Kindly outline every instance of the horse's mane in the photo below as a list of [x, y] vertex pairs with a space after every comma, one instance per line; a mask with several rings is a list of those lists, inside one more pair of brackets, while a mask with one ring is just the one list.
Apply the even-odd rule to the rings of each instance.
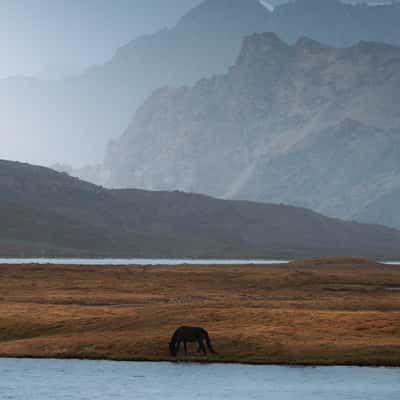
[[178, 332], [178, 328], [174, 333], [171, 338], [171, 343], [176, 343], [176, 342], [178, 339], [179, 334]]

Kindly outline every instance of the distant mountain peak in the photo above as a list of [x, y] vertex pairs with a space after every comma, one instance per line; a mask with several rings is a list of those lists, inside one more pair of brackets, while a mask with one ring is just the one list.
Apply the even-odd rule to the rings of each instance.
[[238, 60], [238, 64], [242, 64], [246, 60], [250, 61], [262, 58], [269, 54], [269, 53], [287, 49], [289, 46], [288, 44], [281, 40], [277, 34], [273, 32], [265, 32], [267, 33], [255, 34], [246, 37], [243, 42], [242, 48]]
[[260, 4], [265, 7], [268, 11], [273, 12], [275, 7], [275, 6], [268, 1], [264, 0], [259, 0]]
[[223, 19], [223, 22], [226, 23], [226, 18], [235, 17], [239, 20], [247, 15], [257, 15], [261, 16], [270, 14], [268, 8], [261, 4], [259, 0], [205, 0], [201, 3], [192, 9], [182, 17], [178, 25], [188, 23], [193, 23], [193, 21], [204, 21], [204, 22]]
[[247, 8], [257, 6], [260, 2], [260, 0], [204, 0], [200, 5], [199, 7], [203, 6], [208, 7], [212, 6], [213, 7], [236, 8], [242, 8], [240, 9]]
[[315, 5], [319, 6], [322, 5], [343, 5], [344, 2], [341, 0], [295, 0], [290, 3], [293, 3], [303, 5], [308, 5], [306, 6]]
[[266, 7], [260, 0], [245, 0], [247, 1], [241, 0], [205, 0], [197, 6], [192, 9], [185, 15], [194, 14], [204, 10], [211, 11], [224, 11], [233, 9], [238, 10], [260, 10]]
[[325, 50], [331, 47], [326, 45], [325, 45], [318, 41], [312, 39], [304, 36], [299, 38], [296, 42], [295, 47], [298, 49], [305, 49], [310, 51], [314, 51]]
[[[280, 38], [276, 33], [272, 32], [266, 32], [262, 33], [256, 33], [248, 37], [249, 41], [260, 43], [263, 43], [265, 46], [273, 48], [277, 47], [281, 47], [283, 45], [287, 46], [286, 45], [286, 43], [282, 40]], [[245, 44], [246, 46], [246, 42], [245, 40]]]

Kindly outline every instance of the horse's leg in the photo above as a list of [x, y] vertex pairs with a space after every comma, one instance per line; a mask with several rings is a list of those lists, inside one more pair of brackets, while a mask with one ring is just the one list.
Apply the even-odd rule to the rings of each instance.
[[201, 343], [201, 348], [203, 352], [204, 355], [208, 355], [207, 354], [206, 348], [203, 341], [199, 342]]
[[187, 343], [188, 342], [184, 341], [184, 347], [185, 355], [187, 355]]
[[177, 356], [180, 350], [181, 340], [179, 340], [177, 341], [176, 350], [176, 351]]
[[205, 356], [207, 354], [206, 349], [204, 343], [202, 339], [198, 339], [197, 338], [199, 347], [198, 350], [198, 354], [201, 350]]
[[202, 344], [201, 340], [198, 340], [198, 346], [197, 353], [201, 353], [200, 352], [202, 349], [201, 342]]

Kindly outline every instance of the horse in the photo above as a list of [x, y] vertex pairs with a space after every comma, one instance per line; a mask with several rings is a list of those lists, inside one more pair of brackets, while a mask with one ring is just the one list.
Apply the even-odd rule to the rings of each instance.
[[203, 351], [203, 355], [207, 354], [206, 347], [203, 342], [205, 341], [210, 352], [214, 354], [216, 353], [213, 348], [210, 340], [208, 332], [204, 329], [199, 327], [194, 327], [182, 326], [175, 331], [169, 343], [169, 348], [171, 356], [176, 357], [179, 352], [181, 342], [183, 342], [185, 355], [187, 355], [187, 343], [198, 342], [198, 348], [197, 352]]

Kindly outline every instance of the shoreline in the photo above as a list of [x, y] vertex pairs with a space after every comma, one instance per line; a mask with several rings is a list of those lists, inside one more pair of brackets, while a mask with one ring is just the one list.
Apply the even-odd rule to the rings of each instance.
[[102, 362], [123, 363], [156, 363], [175, 364], [210, 365], [232, 365], [276, 367], [299, 368], [334, 368], [338, 367], [349, 368], [367, 368], [400, 369], [400, 363], [395, 365], [383, 364], [358, 364], [354, 363], [344, 364], [323, 364], [293, 363], [289, 364], [285, 363], [274, 363], [250, 361], [218, 360], [210, 360], [182, 359], [175, 360], [167, 358], [155, 359], [150, 359], [142, 358], [132, 359], [94, 358], [81, 358], [72, 356], [70, 357], [58, 357], [54, 356], [50, 357], [45, 356], [13, 355], [0, 355], [0, 360], [33, 360], [64, 361]]

